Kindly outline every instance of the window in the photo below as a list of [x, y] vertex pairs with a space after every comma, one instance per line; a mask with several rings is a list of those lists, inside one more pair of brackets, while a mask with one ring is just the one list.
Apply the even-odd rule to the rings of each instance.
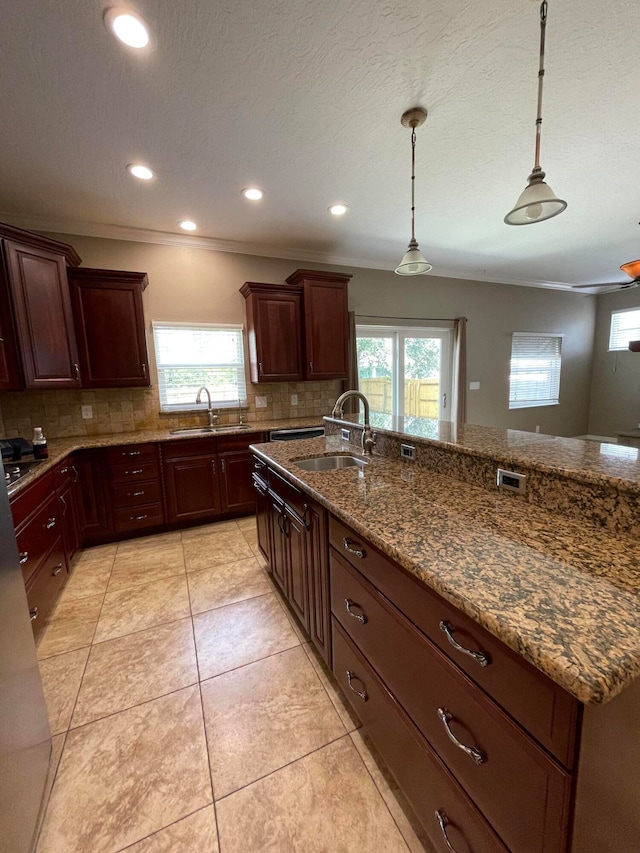
[[559, 404], [559, 395], [561, 363], [562, 336], [542, 333], [527, 333], [513, 332], [509, 383], [510, 384], [509, 409], [555, 405]]
[[640, 308], [631, 308], [612, 311], [611, 320], [609, 346], [609, 351], [620, 351], [627, 350], [631, 341], [640, 340]]
[[153, 323], [153, 327], [161, 411], [166, 412], [206, 409], [206, 399], [199, 407], [195, 401], [200, 386], [206, 386], [210, 392], [212, 404], [217, 408], [237, 405], [246, 401], [246, 389], [244, 368], [242, 327], [201, 324]]
[[451, 363], [452, 359], [452, 332], [446, 329], [358, 325], [356, 329], [359, 388], [368, 397], [372, 411], [398, 415], [449, 420]]

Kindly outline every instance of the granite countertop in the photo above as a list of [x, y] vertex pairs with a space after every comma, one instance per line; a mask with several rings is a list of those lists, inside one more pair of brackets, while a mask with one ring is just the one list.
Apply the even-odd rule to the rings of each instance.
[[603, 704], [621, 692], [640, 674], [640, 567], [638, 541], [571, 518], [543, 510], [515, 496], [456, 481], [409, 463], [374, 455], [365, 469], [352, 468], [312, 473], [296, 466], [296, 460], [348, 449], [337, 435], [319, 439], [254, 445], [256, 451], [358, 533], [476, 621], [585, 704]]
[[[220, 425], [214, 433], [196, 434], [173, 434], [168, 430], [144, 430], [122, 433], [116, 433], [92, 436], [83, 436], [55, 439], [48, 442], [49, 457], [21, 478], [8, 489], [8, 494], [12, 497], [56, 465], [65, 457], [76, 450], [116, 446], [121, 445], [191, 439], [210, 438], [222, 436], [250, 434], [258, 432], [267, 432], [271, 430], [301, 427], [323, 426], [322, 415], [295, 419], [277, 419], [244, 424], [244, 427]], [[32, 457], [26, 457], [27, 461]]]
[[[426, 418], [393, 416], [381, 413], [371, 413], [371, 426], [398, 438], [413, 437], [474, 456], [498, 458], [507, 465], [534, 467], [538, 470], [563, 475], [583, 483], [614, 484], [617, 488], [637, 492], [640, 488], [640, 449], [623, 445], [469, 424], [458, 425], [453, 422]], [[361, 416], [346, 415], [339, 419], [327, 416], [326, 421], [339, 424], [347, 422], [362, 425]]]

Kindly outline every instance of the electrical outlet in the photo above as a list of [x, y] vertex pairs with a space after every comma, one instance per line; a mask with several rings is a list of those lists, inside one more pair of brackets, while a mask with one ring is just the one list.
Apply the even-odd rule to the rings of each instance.
[[540, 425], [536, 425], [535, 430], [536, 433], [540, 433]]
[[291, 394], [291, 406], [297, 406], [298, 404], [298, 395], [296, 394]]
[[342, 428], [341, 431], [341, 437], [343, 441], [350, 442], [351, 438], [351, 434], [349, 429]]
[[93, 419], [93, 409], [91, 404], [86, 404], [81, 406], [81, 414], [83, 419]]
[[498, 468], [497, 471], [497, 486], [502, 489], [510, 490], [521, 494], [525, 494], [526, 488], [526, 475], [521, 474]]
[[469, 390], [471, 391], [480, 389], [480, 382], [478, 381], [470, 381], [469, 384]]
[[414, 446], [406, 444], [400, 444], [401, 458], [410, 460], [415, 462], [416, 454], [416, 450]]
[[267, 398], [263, 396], [256, 396], [255, 401], [256, 408], [266, 408], [267, 406]]

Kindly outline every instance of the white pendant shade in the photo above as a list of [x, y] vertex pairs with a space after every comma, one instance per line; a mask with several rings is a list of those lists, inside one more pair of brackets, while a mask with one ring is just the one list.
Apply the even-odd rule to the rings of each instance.
[[567, 206], [567, 202], [556, 197], [552, 189], [542, 180], [534, 180], [525, 189], [519, 197], [514, 207], [504, 218], [505, 223], [511, 225], [524, 225], [542, 221], [553, 217], [564, 211]]
[[413, 247], [410, 246], [395, 271], [398, 275], [417, 275], [424, 274], [430, 271], [432, 267], [425, 258], [420, 250], [417, 246]]

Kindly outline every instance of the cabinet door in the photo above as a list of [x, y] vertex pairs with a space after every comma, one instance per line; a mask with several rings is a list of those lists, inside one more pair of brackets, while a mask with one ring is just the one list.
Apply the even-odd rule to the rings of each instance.
[[79, 499], [77, 503], [79, 525], [83, 544], [109, 540], [112, 536], [112, 519], [110, 499], [107, 487], [107, 471], [106, 460], [103, 452], [99, 450], [82, 452], [73, 455], [72, 467], [77, 473]]
[[252, 484], [253, 456], [249, 451], [239, 451], [219, 454], [220, 470], [221, 507], [223, 513], [249, 513], [253, 511], [255, 502], [255, 497]]
[[17, 347], [13, 325], [13, 315], [8, 288], [7, 272], [0, 266], [0, 390], [20, 390], [22, 385]]
[[310, 624], [309, 633], [314, 644], [327, 664], [331, 667], [331, 639], [328, 552], [328, 527], [326, 510], [320, 506], [309, 500], [307, 506], [307, 518], [309, 526], [307, 532], [307, 558], [309, 570], [308, 580], [309, 586], [309, 610]]
[[78, 511], [76, 505], [74, 483], [69, 483], [66, 487], [59, 491], [58, 497], [60, 505], [60, 513], [62, 521], [62, 537], [68, 565], [70, 565], [73, 558], [80, 547], [80, 532], [77, 515]]
[[309, 574], [307, 547], [307, 531], [304, 524], [299, 521], [296, 517], [287, 513], [285, 517], [285, 531], [289, 588], [288, 598], [292, 608], [300, 621], [308, 632], [310, 627], [308, 578]]
[[269, 569], [271, 569], [271, 546], [269, 530], [269, 500], [266, 486], [263, 485], [258, 478], [254, 478], [253, 483], [255, 499], [255, 503], [257, 534], [258, 545], [267, 563]]
[[166, 488], [168, 521], [172, 522], [210, 518], [220, 514], [221, 509], [219, 484], [217, 470], [217, 459], [216, 455], [204, 455], [165, 460], [164, 469]]
[[142, 291], [147, 281], [146, 274], [80, 268], [68, 270], [68, 274], [78, 346], [83, 388], [98, 388], [150, 386], [142, 297]]
[[268, 498], [269, 525], [271, 546], [271, 567], [273, 575], [285, 595], [288, 596], [287, 549], [287, 542], [285, 534], [285, 517], [283, 504], [274, 496], [269, 493]]
[[303, 379], [302, 358], [302, 335], [301, 330], [302, 320], [301, 289], [290, 289], [269, 285], [262, 285], [260, 289], [253, 290], [250, 283], [241, 289], [247, 300], [247, 320], [250, 361], [250, 377], [252, 382], [296, 381]]
[[65, 257], [52, 251], [6, 241], [5, 246], [14, 309], [26, 388], [80, 388], [80, 375], [78, 357], [69, 296]]
[[308, 380], [344, 379], [348, 377], [348, 324], [347, 283], [331, 281], [312, 281], [304, 280], [304, 307], [306, 358], [305, 373]]

